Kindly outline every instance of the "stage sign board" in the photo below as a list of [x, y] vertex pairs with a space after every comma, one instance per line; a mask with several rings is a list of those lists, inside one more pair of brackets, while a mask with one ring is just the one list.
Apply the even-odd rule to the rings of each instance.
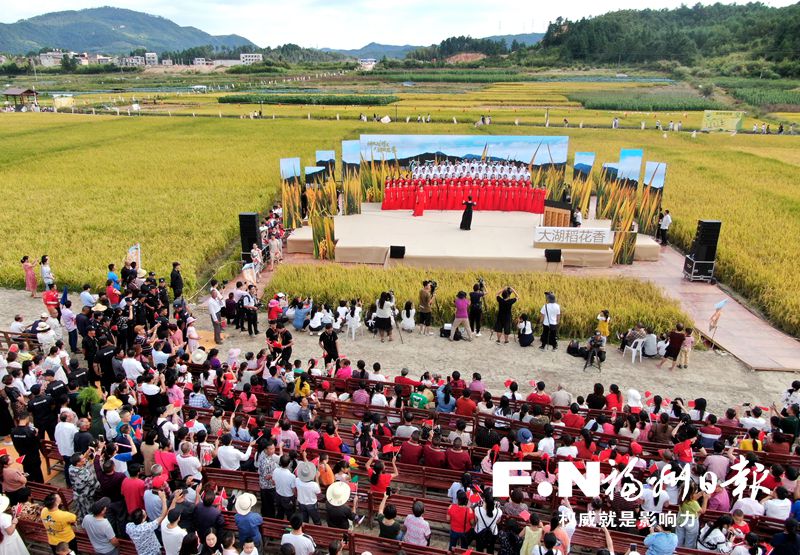
[[737, 131], [742, 129], [745, 112], [739, 111], [705, 110], [704, 112], [701, 130], [706, 131]]
[[587, 249], [606, 249], [612, 247], [614, 238], [614, 232], [607, 228], [557, 227], [548, 227], [540, 226], [535, 229], [534, 236], [534, 248]]

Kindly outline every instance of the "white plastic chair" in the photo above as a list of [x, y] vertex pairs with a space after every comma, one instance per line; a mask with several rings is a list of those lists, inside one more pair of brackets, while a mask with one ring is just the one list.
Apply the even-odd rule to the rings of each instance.
[[643, 338], [639, 338], [634, 340], [631, 345], [626, 346], [623, 352], [623, 358], [630, 349], [632, 356], [632, 364], [635, 363], [637, 354], [638, 354], [640, 362], [642, 361], [642, 350], [645, 339]]

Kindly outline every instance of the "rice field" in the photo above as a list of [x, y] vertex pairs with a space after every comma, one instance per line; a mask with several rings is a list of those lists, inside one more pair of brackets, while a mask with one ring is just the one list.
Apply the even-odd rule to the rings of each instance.
[[[76, 287], [86, 281], [100, 285], [108, 262], [121, 262], [129, 245], [141, 242], [144, 267], [164, 275], [173, 259], [182, 260], [188, 287], [196, 286], [199, 273], [233, 246], [238, 236], [238, 212], [265, 209], [279, 194], [278, 158], [300, 156], [304, 165], [314, 160], [314, 150], [339, 150], [341, 140], [357, 138], [361, 133], [562, 134], [570, 135], [570, 162], [575, 151], [597, 152], [595, 167], [618, 160], [620, 148], [645, 148], [645, 159], [668, 164], [664, 202], [675, 220], [671, 235], [679, 247], [689, 247], [699, 218], [722, 219], [723, 225], [718, 255], [718, 276], [789, 333], [800, 336], [800, 274], [794, 271], [796, 253], [800, 251], [800, 193], [796, 181], [800, 137], [714, 134], [669, 134], [653, 131], [656, 122], [683, 121], [684, 130], [700, 125], [701, 111], [637, 112], [589, 110], [571, 105], [569, 91], [620, 90], [620, 84], [535, 82], [531, 83], [499, 83], [484, 87], [454, 85], [454, 95], [441, 95], [441, 90], [400, 92], [397, 104], [373, 109], [361, 106], [269, 106], [262, 120], [209, 117], [192, 118], [190, 114], [241, 116], [258, 109], [256, 104], [218, 104], [218, 95], [167, 95], [156, 104], [143, 102], [141, 108], [190, 117], [141, 117], [57, 114], [0, 114], [0, 185], [11, 208], [0, 213], [0, 231], [4, 238], [0, 252], [0, 285], [22, 287], [23, 277], [18, 262], [23, 253], [35, 258], [49, 253], [58, 280]], [[401, 120], [388, 126], [357, 120], [359, 112], [374, 113]], [[112, 95], [100, 93], [86, 98], [99, 114]], [[491, 115], [494, 124], [476, 129], [472, 123], [482, 114]], [[416, 115], [429, 113], [436, 124], [416, 124]], [[627, 129], [610, 130], [610, 122], [615, 115]], [[630, 83], [624, 89], [651, 86]], [[639, 131], [640, 122], [645, 120], [648, 131]], [[129, 103], [132, 94], [116, 95]], [[746, 119], [746, 129], [759, 120]], [[543, 127], [547, 113], [551, 127]], [[125, 103], [116, 104], [125, 115]]]

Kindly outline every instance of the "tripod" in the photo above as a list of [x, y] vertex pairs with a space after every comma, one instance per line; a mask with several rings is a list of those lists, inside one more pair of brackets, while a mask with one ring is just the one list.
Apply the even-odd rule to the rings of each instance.
[[591, 368], [597, 368], [599, 374], [602, 372], [602, 361], [600, 357], [600, 353], [601, 351], [600, 347], [592, 347], [587, 356], [583, 369], [584, 372]]

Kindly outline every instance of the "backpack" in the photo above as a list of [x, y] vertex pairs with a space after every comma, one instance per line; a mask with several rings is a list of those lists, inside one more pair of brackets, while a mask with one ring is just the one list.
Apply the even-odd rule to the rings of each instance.
[[162, 441], [165, 442], [169, 442], [169, 437], [165, 432], [163, 428], [164, 424], [168, 422], [165, 420], [156, 426], [157, 438], [159, 445]]

